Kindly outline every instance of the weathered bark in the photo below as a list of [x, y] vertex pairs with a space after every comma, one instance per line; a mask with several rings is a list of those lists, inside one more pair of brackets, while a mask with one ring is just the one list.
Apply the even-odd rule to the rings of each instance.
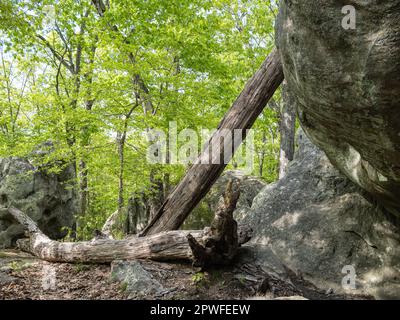
[[[188, 260], [201, 261], [201, 265], [229, 263], [234, 256], [240, 244], [239, 239], [248, 241], [248, 237], [238, 237], [237, 226], [232, 216], [238, 197], [238, 187], [233, 191], [232, 186], [226, 190], [224, 199], [219, 208], [212, 226], [201, 231], [174, 231], [164, 232], [146, 237], [130, 237], [123, 240], [115, 240], [107, 237], [100, 231], [93, 240], [81, 242], [58, 242], [47, 237], [37, 226], [34, 221], [18, 209], [12, 207], [7, 210], [25, 228], [29, 238], [17, 240], [17, 244], [21, 250], [31, 253], [44, 260], [55, 262], [86, 263], [107, 263], [114, 260], [145, 259], [150, 259], [163, 261], [174, 260]], [[194, 246], [199, 250], [192, 252]]]
[[279, 167], [279, 180], [285, 176], [287, 167], [290, 161], [292, 161], [294, 156], [295, 146], [294, 148], [295, 130], [296, 114], [295, 110], [294, 101], [290, 97], [287, 86], [284, 81], [282, 88], [282, 95], [283, 105], [282, 109], [280, 113], [280, 144]]
[[[232, 134], [235, 129], [243, 129], [243, 139], [246, 135], [246, 129], [250, 129], [253, 124], [283, 80], [284, 77], [278, 53], [275, 49], [267, 58], [264, 62], [261, 67], [247, 84], [245, 88], [240, 95], [219, 125], [218, 129], [211, 138], [208, 145], [211, 146], [211, 152], [206, 148], [190, 168], [184, 177], [167, 198], [155, 216], [141, 234], [143, 236], [157, 233], [162, 231], [178, 229], [182, 224], [191, 211], [202, 199], [222, 172], [226, 165], [229, 159], [222, 159], [225, 161], [217, 161], [224, 157], [224, 144], [231, 146], [233, 153], [238, 146], [234, 142], [232, 147], [232, 141], [226, 141], [221, 142], [224, 131], [229, 130]], [[213, 159], [210, 164], [209, 158]], [[232, 135], [228, 139], [232, 140]], [[219, 144], [219, 148], [214, 147]]]
[[235, 209], [240, 193], [238, 185], [233, 183], [233, 180], [230, 180], [226, 190], [218, 205], [213, 222], [203, 245], [199, 243], [192, 235], [188, 235], [189, 244], [194, 256], [194, 265], [203, 267], [207, 265], [211, 262], [213, 264], [225, 264], [233, 259], [237, 250], [239, 245], [238, 240], [237, 224], [233, 217], [233, 212]]

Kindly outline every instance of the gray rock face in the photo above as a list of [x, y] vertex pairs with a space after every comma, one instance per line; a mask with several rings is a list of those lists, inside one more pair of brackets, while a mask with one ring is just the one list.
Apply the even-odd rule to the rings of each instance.
[[248, 246], [257, 257], [258, 262], [267, 268], [281, 274], [285, 272], [283, 265], [301, 274], [305, 278], [324, 290], [331, 288], [336, 292], [343, 293], [342, 282], [343, 277], [342, 268], [347, 265], [353, 265], [357, 274], [356, 282], [357, 290], [351, 290], [346, 293], [371, 294], [378, 298], [400, 298], [400, 233], [399, 222], [365, 192], [334, 168], [323, 152], [313, 145], [301, 131], [298, 136], [299, 147], [294, 160], [290, 165], [286, 176], [277, 182], [266, 187], [255, 197], [250, 213], [241, 221], [254, 229], [254, 235]]
[[[350, 1], [322, 0], [309, 1], [297, 0], [281, 0], [277, 27], [277, 45], [280, 52], [288, 87], [295, 97], [297, 112], [303, 128], [314, 143], [324, 150], [333, 164], [355, 183], [373, 195], [393, 213], [400, 216], [400, 17], [400, 0], [374, 1], [354, 0]], [[356, 8], [356, 30], [345, 30], [342, 26], [342, 7], [349, 4]]]
[[[53, 239], [61, 238], [66, 235], [66, 231], [61, 229], [64, 227], [73, 227], [74, 223], [74, 215], [77, 211], [77, 204], [74, 192], [69, 184], [72, 176], [70, 167], [66, 169], [60, 174], [47, 174], [39, 170], [27, 161], [19, 158], [8, 158], [4, 159], [0, 159], [0, 206], [5, 207], [9, 205], [13, 205], [29, 215], [38, 225], [43, 232]], [[0, 248], [8, 248], [15, 245], [15, 241], [23, 236], [23, 228], [13, 220], [6, 210], [0, 210]]]
[[214, 217], [214, 213], [218, 204], [219, 199], [223, 194], [230, 179], [239, 182], [240, 188], [240, 196], [234, 214], [234, 218], [238, 220], [242, 219], [249, 211], [255, 196], [265, 187], [266, 183], [256, 177], [245, 175], [242, 171], [236, 170], [230, 170], [225, 172], [220, 176], [206, 196], [197, 207], [196, 207], [188, 218], [184, 225], [185, 229], [201, 229], [207, 226], [209, 226]]
[[126, 286], [126, 290], [129, 294], [130, 298], [140, 297], [144, 297], [149, 295], [153, 295], [162, 294], [165, 290], [163, 286], [154, 278], [152, 274], [143, 268], [141, 262], [135, 260], [133, 261], [114, 261], [112, 264], [111, 276], [113, 280], [119, 281]]

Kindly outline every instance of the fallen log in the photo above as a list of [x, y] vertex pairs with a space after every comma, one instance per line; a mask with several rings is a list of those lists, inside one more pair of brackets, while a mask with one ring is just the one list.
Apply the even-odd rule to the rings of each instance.
[[[184, 177], [166, 199], [161, 207], [153, 218], [141, 233], [141, 236], [155, 234], [163, 231], [174, 230], [179, 228], [193, 209], [203, 198], [223, 171], [229, 159], [225, 158], [225, 153], [224, 146], [228, 145], [232, 152], [230, 152], [232, 156], [239, 145], [220, 138], [228, 131], [232, 133], [236, 130], [242, 129], [242, 139], [246, 137], [247, 129], [250, 129], [276, 90], [282, 82], [284, 77], [279, 55], [276, 49], [266, 58], [266, 59], [260, 68], [249, 81], [240, 95], [234, 103], [221, 122], [216, 131], [210, 139], [208, 145], [212, 148], [206, 147], [194, 163], [188, 170]], [[209, 159], [215, 160], [225, 159], [215, 163]], [[218, 143], [220, 147], [215, 147]]]
[[8, 212], [25, 228], [28, 239], [17, 240], [17, 246], [22, 250], [30, 253], [44, 260], [52, 262], [85, 263], [109, 263], [115, 260], [148, 259], [161, 261], [182, 260], [189, 260], [194, 261], [196, 265], [225, 264], [230, 262], [235, 255], [238, 247], [249, 239], [248, 230], [245, 236], [238, 237], [237, 225], [232, 216], [238, 197], [238, 188], [230, 182], [223, 198], [220, 202], [215, 218], [211, 226], [203, 230], [189, 231], [184, 230], [163, 232], [145, 237], [132, 236], [122, 240], [118, 240], [101, 237], [96, 237], [90, 241], [74, 242], [61, 242], [50, 239], [42, 232], [31, 218], [21, 211], [13, 207], [8, 208]]

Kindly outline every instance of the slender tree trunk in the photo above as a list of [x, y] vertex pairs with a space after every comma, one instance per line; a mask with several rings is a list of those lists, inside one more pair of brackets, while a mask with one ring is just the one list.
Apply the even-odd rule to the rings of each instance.
[[126, 221], [125, 226], [125, 230], [126, 234], [136, 234], [138, 233], [138, 229], [140, 222], [145, 214], [145, 209], [142, 203], [140, 198], [139, 198], [135, 195], [134, 195], [129, 198], [128, 203]]
[[137, 102], [131, 108], [128, 113], [124, 116], [123, 131], [117, 132], [116, 142], [117, 144], [119, 160], [119, 171], [118, 206], [118, 212], [120, 213], [122, 208], [124, 207], [124, 191], [125, 193], [124, 184], [124, 180], [125, 158], [125, 147], [128, 131], [128, 124], [133, 112], [138, 106]]
[[[167, 197], [170, 191], [170, 176], [169, 172], [165, 172], [163, 176], [163, 200]], [[169, 165], [171, 160], [170, 159], [170, 146], [169, 135], [167, 135], [166, 140], [166, 164]], [[162, 204], [163, 203], [160, 203], [160, 207]], [[157, 210], [159, 209], [158, 207]]]
[[149, 221], [154, 218], [154, 217], [157, 213], [159, 209], [162, 205], [164, 200], [164, 185], [163, 180], [156, 176], [156, 169], [152, 169], [150, 174], [151, 192], [151, 193], [148, 198], [149, 204]]
[[[283, 80], [284, 77], [278, 53], [275, 49], [267, 58], [264, 62], [261, 67], [247, 84], [245, 88], [226, 115], [211, 139], [209, 144], [212, 148], [211, 157], [214, 163], [221, 159], [224, 154], [224, 145], [226, 141], [221, 145], [221, 139], [224, 129], [230, 131], [230, 142], [228, 137], [228, 144], [232, 147], [232, 133], [234, 129], [243, 129], [243, 139], [246, 135], [246, 129], [250, 129], [253, 124]], [[226, 161], [218, 164], [209, 164], [210, 154], [207, 147], [195, 162], [189, 169], [185, 176], [165, 201], [155, 216], [142, 233], [143, 236], [157, 233], [163, 231], [178, 229], [182, 224], [191, 211], [202, 199], [222, 172], [226, 165]], [[213, 148], [219, 143], [220, 148]]]
[[85, 161], [81, 160], [79, 164], [80, 170], [80, 185], [80, 212], [81, 216], [86, 215], [88, 204], [88, 179], [87, 166]]
[[124, 152], [125, 146], [126, 132], [120, 133], [122, 132], [118, 132], [117, 135], [117, 143], [119, 162], [119, 173], [118, 178], [119, 182], [118, 193], [118, 211], [121, 212], [121, 211], [124, 206], [124, 172], [125, 161]]
[[[153, 116], [156, 112], [156, 108], [154, 108], [151, 98], [149, 89], [143, 79], [139, 73], [134, 73], [132, 76], [132, 80], [134, 87], [134, 91], [137, 101], [142, 103], [143, 109], [145, 116], [149, 114]], [[162, 180], [158, 181], [151, 177], [150, 179], [154, 186], [153, 190], [149, 198], [149, 208], [150, 206], [149, 218], [155, 215], [157, 211], [162, 204], [164, 198], [164, 194], [168, 191], [169, 187], [164, 186]], [[109, 10], [109, 5], [102, 0], [92, 0], [92, 3], [95, 7], [99, 15], [103, 17], [107, 10]], [[132, 52], [127, 52], [128, 57], [132, 65], [136, 66], [136, 58]], [[176, 63], [176, 73], [180, 72], [179, 60], [177, 57], [174, 62]], [[110, 25], [111, 29], [115, 32], [121, 33], [116, 25]], [[124, 37], [124, 42], [129, 45], [129, 39]], [[154, 170], [150, 176], [153, 177], [155, 176]], [[166, 177], [166, 183], [169, 179], [169, 177]]]
[[281, 111], [280, 122], [280, 144], [279, 167], [279, 180], [285, 176], [287, 168], [289, 162], [293, 160], [295, 148], [294, 146], [296, 114], [295, 111], [294, 103], [289, 94], [287, 90], [287, 86], [285, 82], [282, 87], [282, 93], [283, 107]]
[[[85, 107], [86, 111], [90, 112], [92, 110], [95, 100], [92, 96], [93, 72], [95, 55], [97, 48], [98, 35], [94, 36], [94, 41], [91, 47], [90, 55], [89, 60], [89, 71], [83, 75], [88, 86], [87, 95], [85, 103]], [[80, 162], [80, 209], [81, 215], [85, 215], [89, 206], [88, 174], [89, 174], [87, 165], [83, 156]], [[83, 126], [81, 136], [82, 134], [82, 147], [85, 148], [90, 145], [90, 134], [87, 126]]]
[[[265, 159], [265, 149], [263, 148], [259, 155], [259, 176], [261, 177], [263, 176], [263, 172]], [[263, 129], [263, 134], [262, 139], [263, 147], [265, 146], [267, 142], [266, 138], [266, 134], [264, 130]]]

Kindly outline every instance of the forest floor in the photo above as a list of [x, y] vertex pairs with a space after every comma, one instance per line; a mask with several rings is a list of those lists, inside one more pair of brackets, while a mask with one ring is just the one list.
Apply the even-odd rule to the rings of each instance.
[[[149, 261], [140, 261], [141, 266], [152, 275], [166, 289], [161, 294], [153, 295], [140, 295], [128, 291], [126, 284], [111, 279], [111, 265], [90, 265], [84, 264], [50, 263], [38, 259], [28, 254], [11, 250], [2, 250], [0, 254], [0, 299], [39, 299], [44, 300], [107, 299], [247, 299], [282, 299], [282, 297], [296, 297], [291, 299], [298, 299], [302, 298], [322, 300], [341, 299], [370, 299], [370, 297], [338, 295], [320, 291], [311, 284], [294, 274], [288, 279], [283, 280], [265, 272], [257, 266], [245, 264], [200, 272], [190, 264], [174, 263], [164, 263]], [[56, 280], [53, 286], [49, 286], [44, 283], [43, 270], [53, 270]]]

